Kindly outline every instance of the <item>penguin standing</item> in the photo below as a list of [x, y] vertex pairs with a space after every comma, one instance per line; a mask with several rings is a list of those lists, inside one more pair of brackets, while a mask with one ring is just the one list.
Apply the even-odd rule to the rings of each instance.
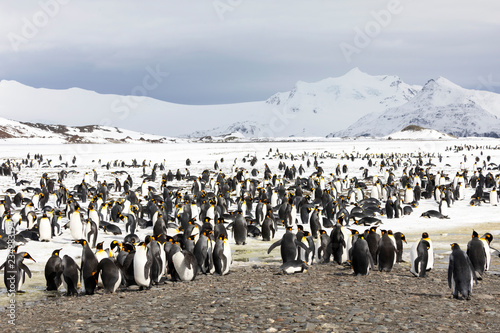
[[221, 234], [216, 241], [213, 252], [213, 261], [216, 273], [220, 275], [225, 275], [229, 273], [229, 270], [232, 263], [232, 256], [230, 246], [225, 235]]
[[42, 217], [38, 220], [39, 241], [43, 242], [47, 242], [51, 240], [52, 238], [52, 224], [50, 219], [48, 218], [46, 213], [44, 213]]
[[213, 268], [213, 242], [211, 238], [213, 233], [211, 230], [204, 230], [197, 241], [193, 252], [197, 260], [200, 271], [204, 274], [210, 273]]
[[395, 244], [389, 235], [388, 231], [382, 230], [382, 234], [377, 251], [377, 258], [379, 272], [380, 271], [390, 272], [391, 271], [396, 260], [396, 248]]
[[396, 262], [404, 262], [403, 258], [402, 260], [403, 250], [403, 242], [406, 243], [406, 238], [404, 234], [400, 232], [397, 232], [393, 234], [396, 241], [396, 245], [397, 255]]
[[490, 245], [493, 239], [493, 237], [491, 233], [485, 233], [480, 239], [483, 243], [485, 250], [486, 256], [486, 260], [485, 271], [488, 271], [490, 267], [491, 258]]
[[27, 274], [30, 279], [31, 277], [31, 271], [23, 262], [24, 259], [30, 259], [36, 262], [29, 253], [25, 252], [21, 252], [17, 253], [10, 253], [7, 257], [6, 261], [0, 266], [0, 270], [4, 267], [4, 281], [6, 288], [9, 293], [21, 291], [22, 286], [25, 281], [25, 275]]
[[46, 264], [44, 269], [44, 273], [46, 281], [46, 290], [49, 291], [57, 290], [61, 286], [62, 282], [62, 272], [63, 274], [62, 260], [59, 255], [61, 248], [53, 251], [51, 256], [48, 260]]
[[81, 277], [83, 286], [85, 290], [85, 295], [93, 295], [98, 283], [98, 277], [97, 273], [98, 261], [95, 255], [90, 248], [88, 243], [84, 238], [79, 240], [75, 240], [75, 243], [80, 244], [83, 246], [81, 258]]
[[351, 253], [351, 262], [353, 270], [355, 275], [368, 275], [370, 269], [374, 269], [374, 264], [372, 256], [367, 242], [361, 234], [353, 245]]
[[489, 194], [490, 204], [493, 206], [497, 206], [498, 204], [498, 194], [496, 188], [497, 187], [493, 187], [490, 192]]
[[83, 230], [84, 225], [83, 224], [80, 213], [79, 208], [78, 206], [70, 215], [69, 222], [69, 226], [71, 234], [73, 240], [79, 240], [83, 238], [84, 237]]
[[102, 282], [104, 290], [110, 293], [114, 293], [117, 289], [122, 283], [123, 276], [121, 271], [118, 267], [115, 260], [112, 258], [103, 258], [99, 263], [97, 268], [98, 270], [99, 277]]
[[133, 261], [133, 265], [134, 277], [135, 283], [139, 286], [141, 290], [145, 288], [149, 289], [151, 287], [152, 281], [151, 271], [153, 260], [152, 254], [146, 242], [141, 242], [135, 249], [135, 253]]
[[475, 275], [473, 272], [474, 269], [470, 260], [466, 253], [463, 251], [457, 243], [451, 244], [452, 252], [449, 257], [448, 276], [448, 285], [452, 290], [453, 298], [458, 299], [460, 293], [462, 298], [470, 299], [472, 292], [474, 282], [477, 282]]
[[477, 232], [473, 230], [472, 238], [467, 245], [467, 255], [471, 262], [473, 267], [473, 271], [477, 279], [481, 280], [486, 268], [486, 255], [484, 243], [480, 240]]
[[248, 226], [247, 222], [245, 218], [242, 214], [242, 212], [238, 212], [234, 222], [233, 223], [233, 237], [236, 243], [236, 245], [245, 245], [246, 243], [247, 236], [248, 230]]
[[186, 250], [182, 250], [175, 253], [172, 257], [172, 261], [175, 268], [175, 280], [187, 281], [191, 281], [195, 279], [198, 273], [198, 263], [195, 257], [192, 252]]
[[308, 247], [302, 242], [298, 242], [295, 234], [289, 229], [288, 229], [282, 237], [281, 239], [274, 243], [270, 246], [267, 252], [268, 254], [276, 247], [280, 246], [280, 250], [283, 263], [297, 259], [297, 245], [306, 251], [308, 251]]
[[73, 259], [73, 258], [67, 255], [64, 255], [61, 265], [62, 267], [62, 272], [63, 280], [62, 278], [63, 285], [66, 290], [66, 296], [78, 295], [78, 291], [77, 288], [80, 268]]
[[412, 274], [419, 277], [425, 277], [426, 272], [427, 270], [427, 266], [429, 258], [429, 253], [430, 245], [428, 241], [421, 239], [416, 247], [417, 257], [412, 261], [411, 266], [414, 269], [411, 269]]
[[371, 227], [365, 240], [366, 241], [373, 260], [374, 265], [378, 265], [377, 254], [381, 236], [377, 233], [377, 227]]
[[431, 270], [433, 267], [434, 262], [434, 258], [433, 245], [428, 233], [424, 232], [420, 241], [416, 243], [415, 242], [410, 250], [410, 262], [411, 266], [410, 271], [413, 275], [417, 276], [419, 274], [416, 269], [415, 265], [415, 261], [418, 257], [418, 250], [417, 252], [418, 245], [422, 240], [426, 241], [429, 245], [429, 248], [427, 249], [428, 257], [427, 261], [426, 270], [427, 271]]

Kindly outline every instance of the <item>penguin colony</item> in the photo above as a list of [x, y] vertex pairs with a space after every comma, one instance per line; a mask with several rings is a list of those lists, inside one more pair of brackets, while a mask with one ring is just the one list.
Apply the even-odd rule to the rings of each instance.
[[[13, 249], [16, 275], [16, 291], [20, 291], [26, 275], [31, 278], [30, 270], [23, 261], [33, 257], [17, 248], [28, 242], [70, 243], [81, 248], [80, 261], [66, 254], [61, 257], [62, 248], [55, 248], [50, 258], [46, 258], [45, 273], [47, 290], [58, 290], [63, 284], [67, 295], [92, 294], [101, 287], [109, 293], [135, 284], [141, 289], [160, 283], [167, 278], [177, 281], [193, 281], [198, 274], [228, 274], [232, 263], [231, 243], [244, 246], [249, 236], [273, 242], [267, 253], [279, 247], [283, 264], [279, 271], [284, 274], [303, 272], [314, 263], [333, 263], [351, 266], [355, 275], [367, 275], [373, 269], [390, 273], [395, 264], [402, 261], [404, 233], [383, 229], [384, 219], [397, 219], [412, 214], [422, 200], [434, 201], [437, 209], [422, 212], [422, 218], [450, 219], [455, 201], [465, 200], [464, 188], [475, 189], [469, 205], [498, 204], [498, 176], [486, 171], [492, 167], [489, 156], [481, 162], [477, 156], [473, 169], [469, 171], [462, 162], [454, 177], [434, 168], [433, 159], [442, 160], [442, 155], [426, 154], [310, 153], [292, 154], [270, 149], [264, 159], [279, 159], [278, 170], [272, 170], [265, 162], [260, 170], [256, 168], [258, 157], [249, 155], [240, 160], [235, 159], [226, 175], [222, 168], [224, 157], [215, 162], [213, 168], [204, 170], [198, 175], [190, 175], [191, 160], [187, 158], [185, 170], [167, 171], [167, 163], [109, 161], [99, 162], [100, 172], [95, 169], [83, 174], [75, 170], [77, 157], [66, 163], [60, 155], [58, 165], [38, 154], [18, 161], [8, 160], [1, 165], [0, 174], [12, 180], [12, 187], [0, 190], [4, 194], [0, 204], [0, 249], [7, 250], [8, 232], [14, 230], [17, 247]], [[474, 281], [481, 280], [490, 266], [493, 235], [486, 233], [481, 238], [475, 230], [465, 252], [457, 243], [452, 244], [449, 261], [448, 282], [454, 298], [470, 298]], [[423, 278], [433, 267], [434, 253], [429, 234], [423, 231], [422, 236], [410, 249], [410, 273]], [[358, 158], [366, 164], [359, 177], [349, 173], [349, 164]], [[41, 170], [36, 183], [18, 178], [20, 174]], [[324, 170], [321, 165], [326, 158], [341, 160], [333, 170]], [[103, 235], [113, 235], [113, 239], [104, 250]], [[455, 152], [475, 148], [464, 146], [449, 147]], [[0, 268], [4, 268], [4, 281], [7, 286], [7, 260]], [[142, 170], [140, 176], [134, 178], [130, 175], [136, 170]], [[275, 239], [279, 230], [285, 230], [280, 239]], [[52, 168], [53, 172], [43, 172], [43, 168]]]

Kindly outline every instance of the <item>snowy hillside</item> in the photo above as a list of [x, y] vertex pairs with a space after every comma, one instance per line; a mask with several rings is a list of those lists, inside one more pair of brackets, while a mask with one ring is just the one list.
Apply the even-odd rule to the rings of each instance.
[[398, 131], [409, 125], [415, 125], [433, 129], [456, 136], [485, 136], [496, 137], [500, 136], [500, 95], [490, 92], [465, 89], [441, 77], [435, 80], [430, 80], [414, 98], [404, 105], [386, 110], [382, 112], [369, 114], [361, 118], [345, 130], [330, 134], [338, 137], [349, 136], [385, 136]]
[[432, 129], [424, 128], [414, 125], [410, 125], [399, 131], [391, 134], [385, 137], [390, 140], [431, 140], [452, 139], [456, 139], [456, 137], [448, 134], [437, 131]]
[[297, 82], [292, 91], [275, 94], [266, 101], [219, 105], [183, 105], [166, 102], [147, 97], [125, 96], [102, 94], [77, 88], [62, 90], [32, 88], [13, 81], [0, 81], [0, 116], [21, 121], [28, 121], [75, 126], [91, 124], [100, 124], [160, 135], [197, 137], [204, 136], [215, 136], [236, 131], [248, 137], [273, 137], [308, 136], [323, 137], [332, 131], [344, 128], [367, 113], [382, 111], [390, 107], [398, 106], [411, 99], [420, 88], [404, 84], [397, 76], [371, 76], [355, 68], [343, 76], [335, 78], [329, 78], [315, 83]]
[[162, 143], [176, 141], [173, 139], [111, 127], [91, 125], [86, 126], [72, 127], [61, 125], [48, 125], [37, 123], [23, 123], [2, 118], [0, 118], [0, 141], [7, 141], [10, 143], [18, 142], [17, 143], [27, 142], [32, 143], [144, 143], [148, 142], [153, 143]]

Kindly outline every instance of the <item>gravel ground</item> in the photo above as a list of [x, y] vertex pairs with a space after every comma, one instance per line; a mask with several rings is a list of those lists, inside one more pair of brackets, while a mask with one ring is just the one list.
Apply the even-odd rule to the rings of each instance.
[[407, 263], [397, 264], [391, 273], [373, 271], [367, 276], [354, 276], [350, 268], [330, 264], [310, 266], [307, 272], [290, 275], [277, 275], [278, 265], [235, 266], [227, 276], [198, 276], [194, 282], [168, 282], [144, 291], [131, 289], [113, 294], [104, 294], [101, 289], [94, 296], [63, 297], [58, 295], [39, 302], [18, 305], [16, 325], [12, 326], [6, 323], [8, 318], [4, 308], [0, 313], [0, 322], [5, 331], [30, 332], [71, 332], [75, 331], [96, 332], [162, 332], [171, 331], [216, 332], [279, 332], [367, 332], [422, 331], [469, 332], [489, 331], [500, 332], [500, 277], [490, 273], [474, 287], [472, 298], [468, 301], [453, 299], [447, 284], [447, 270], [435, 269], [424, 278], [416, 278], [411, 274]]

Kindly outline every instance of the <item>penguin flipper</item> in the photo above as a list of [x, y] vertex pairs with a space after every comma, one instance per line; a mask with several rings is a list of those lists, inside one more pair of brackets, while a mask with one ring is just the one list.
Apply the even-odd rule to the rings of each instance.
[[277, 241], [270, 246], [267, 252], [268, 255], [272, 250], [278, 246], [280, 246], [282, 241], [281, 239]]
[[414, 265], [415, 273], [418, 274], [419, 272], [419, 264], [422, 259], [421, 256], [418, 256], [414, 261]]
[[28, 276], [30, 279], [32, 276], [30, 269], [23, 263], [20, 263], [19, 266], [19, 268], [24, 270], [25, 274], [26, 272]]
[[152, 265], [152, 260], [149, 256], [144, 267], [144, 277], [147, 281], [149, 279]]
[[453, 275], [454, 263], [453, 256], [450, 256], [448, 270], [448, 284], [449, 288], [452, 288], [452, 281]]

